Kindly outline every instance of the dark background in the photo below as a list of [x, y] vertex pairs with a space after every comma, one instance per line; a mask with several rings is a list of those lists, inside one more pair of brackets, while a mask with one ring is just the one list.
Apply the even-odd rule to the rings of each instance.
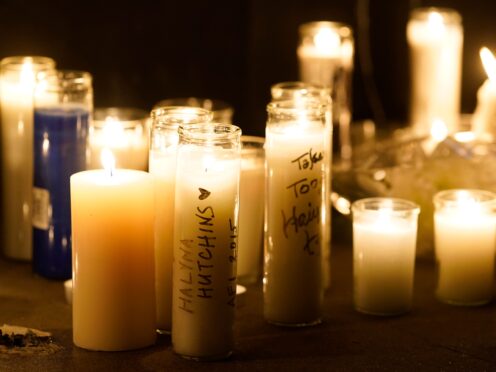
[[195, 0], [111, 2], [107, 1], [95, 2], [0, 0], [0, 57], [15, 55], [46, 55], [55, 59], [59, 68], [88, 70], [94, 76], [95, 106], [133, 106], [149, 110], [159, 100], [172, 97], [195, 96], [223, 99], [235, 107], [234, 122], [242, 127], [244, 133], [263, 135], [265, 124], [265, 106], [269, 99], [269, 88], [273, 83], [298, 79], [296, 48], [298, 41], [298, 27], [301, 23], [317, 20], [341, 21], [351, 24], [355, 31], [354, 119], [374, 118], [383, 126], [391, 122], [406, 122], [408, 106], [408, 54], [405, 31], [409, 10], [417, 6], [443, 6], [455, 8], [462, 14], [464, 31], [462, 112], [472, 112], [475, 107], [477, 89], [486, 77], [477, 54], [482, 44], [496, 50], [495, 2], [488, 0], [391, 1], [381, 0], [226, 0], [199, 1]]

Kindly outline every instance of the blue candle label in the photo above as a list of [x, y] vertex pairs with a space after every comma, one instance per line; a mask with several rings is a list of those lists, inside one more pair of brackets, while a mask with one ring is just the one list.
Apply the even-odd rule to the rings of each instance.
[[50, 194], [48, 190], [41, 188], [33, 187], [33, 200], [32, 219], [32, 223], [33, 227], [43, 230], [48, 230], [50, 221]]

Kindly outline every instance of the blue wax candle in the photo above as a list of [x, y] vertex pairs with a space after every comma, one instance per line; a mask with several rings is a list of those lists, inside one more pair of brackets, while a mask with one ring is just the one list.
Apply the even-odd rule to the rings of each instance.
[[70, 175], [86, 169], [86, 149], [88, 130], [89, 110], [76, 106], [48, 108], [36, 109], [34, 115], [34, 177], [33, 200], [33, 265], [35, 272], [46, 277], [56, 279], [69, 279], [72, 275], [71, 248]]

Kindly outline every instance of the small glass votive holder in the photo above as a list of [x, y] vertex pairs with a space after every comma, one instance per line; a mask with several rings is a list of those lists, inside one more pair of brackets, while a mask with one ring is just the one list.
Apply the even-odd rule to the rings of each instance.
[[248, 284], [255, 283], [261, 275], [261, 270], [262, 262], [261, 258], [263, 238], [264, 206], [265, 170], [264, 166], [265, 158], [264, 146], [265, 140], [263, 137], [248, 136], [241, 136], [241, 162], [240, 185], [239, 229], [238, 238], [237, 276], [238, 280], [241, 284]]
[[354, 303], [357, 311], [374, 315], [388, 316], [401, 314], [410, 311], [412, 304], [413, 285], [418, 216], [420, 209], [417, 204], [403, 199], [377, 197], [358, 200], [352, 204], [353, 222], [353, 249]]
[[149, 131], [149, 114], [144, 110], [133, 108], [110, 107], [108, 108], [95, 108], [93, 122], [90, 128], [88, 154], [88, 169], [98, 169], [102, 168], [101, 159], [101, 151], [106, 148], [111, 150], [116, 160], [116, 167], [121, 168], [148, 171]]
[[490, 302], [493, 296], [494, 284], [494, 263], [496, 239], [496, 193], [482, 190], [471, 190], [455, 189], [438, 192], [434, 197], [434, 237], [436, 258], [438, 265], [438, 281], [436, 293], [437, 297], [440, 301], [455, 305], [475, 306]]
[[154, 109], [167, 106], [176, 106], [199, 107], [211, 111], [213, 114], [212, 122], [216, 122], [226, 124], [231, 124], [234, 111], [231, 105], [224, 101], [216, 99], [203, 98], [191, 97], [185, 98], [175, 98], [165, 99], [160, 101], [154, 105]]

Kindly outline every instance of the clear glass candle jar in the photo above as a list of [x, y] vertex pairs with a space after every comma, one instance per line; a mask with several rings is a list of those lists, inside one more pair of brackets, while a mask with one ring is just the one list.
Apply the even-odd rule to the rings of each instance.
[[174, 206], [176, 175], [176, 156], [179, 140], [178, 125], [210, 122], [212, 116], [211, 112], [205, 109], [190, 107], [163, 107], [151, 111], [152, 123], [149, 159], [149, 171], [153, 175], [155, 191], [155, 257], [157, 320], [157, 330], [161, 333], [170, 333], [172, 325], [172, 266], [174, 223]]
[[487, 303], [493, 298], [494, 284], [494, 261], [496, 242], [496, 193], [482, 190], [460, 189], [442, 191], [436, 194], [433, 199], [435, 208], [434, 219], [434, 234], [435, 254], [438, 266], [438, 281], [436, 293], [439, 300], [456, 305], [479, 305]]
[[33, 265], [35, 272], [46, 277], [60, 279], [69, 279], [72, 274], [71, 251], [70, 178], [72, 174], [86, 169], [86, 154], [88, 133], [93, 104], [92, 78], [89, 72], [62, 70], [48, 73], [38, 86], [34, 114], [34, 171], [33, 194]]
[[109, 107], [111, 108], [99, 108], [95, 109], [92, 122], [90, 127], [89, 140], [88, 169], [101, 169], [101, 151], [106, 148], [111, 150], [115, 158], [117, 168], [133, 169], [148, 171], [148, 160], [149, 146], [148, 141], [150, 128], [149, 127], [149, 115], [146, 111], [135, 108]]
[[329, 222], [326, 196], [326, 173], [330, 171], [330, 130], [326, 116], [329, 109], [318, 100], [306, 100], [273, 102], [268, 105], [268, 120], [266, 130], [266, 179], [265, 230], [264, 287], [264, 315], [266, 320], [274, 324], [290, 326], [301, 326], [320, 323], [323, 290], [322, 273], [322, 254]]
[[417, 223], [420, 210], [418, 205], [407, 200], [392, 198], [378, 198], [360, 199], [352, 204], [353, 222], [353, 260], [354, 300], [356, 311], [377, 315], [397, 315], [410, 311], [412, 304], [416, 241], [417, 235]]
[[232, 119], [234, 112], [233, 107], [226, 102], [221, 100], [215, 99], [191, 97], [185, 98], [175, 98], [165, 99], [160, 101], [154, 105], [154, 109], [164, 107], [177, 106], [196, 107], [205, 109], [211, 111], [213, 115], [212, 119], [214, 122], [225, 123], [225, 124], [232, 123]]
[[172, 343], [174, 351], [181, 356], [198, 360], [209, 360], [226, 358], [231, 354], [234, 346], [234, 324], [236, 289], [236, 267], [238, 227], [240, 157], [240, 128], [230, 124], [202, 123], [198, 124], [180, 125], [179, 130], [180, 139], [177, 156], [174, 235]]
[[0, 61], [0, 93], [2, 153], [2, 246], [5, 256], [12, 259], [30, 260], [32, 256], [32, 197], [33, 175], [33, 117], [35, 88], [42, 74], [55, 68], [55, 61], [49, 57], [26, 56], [6, 57]]

